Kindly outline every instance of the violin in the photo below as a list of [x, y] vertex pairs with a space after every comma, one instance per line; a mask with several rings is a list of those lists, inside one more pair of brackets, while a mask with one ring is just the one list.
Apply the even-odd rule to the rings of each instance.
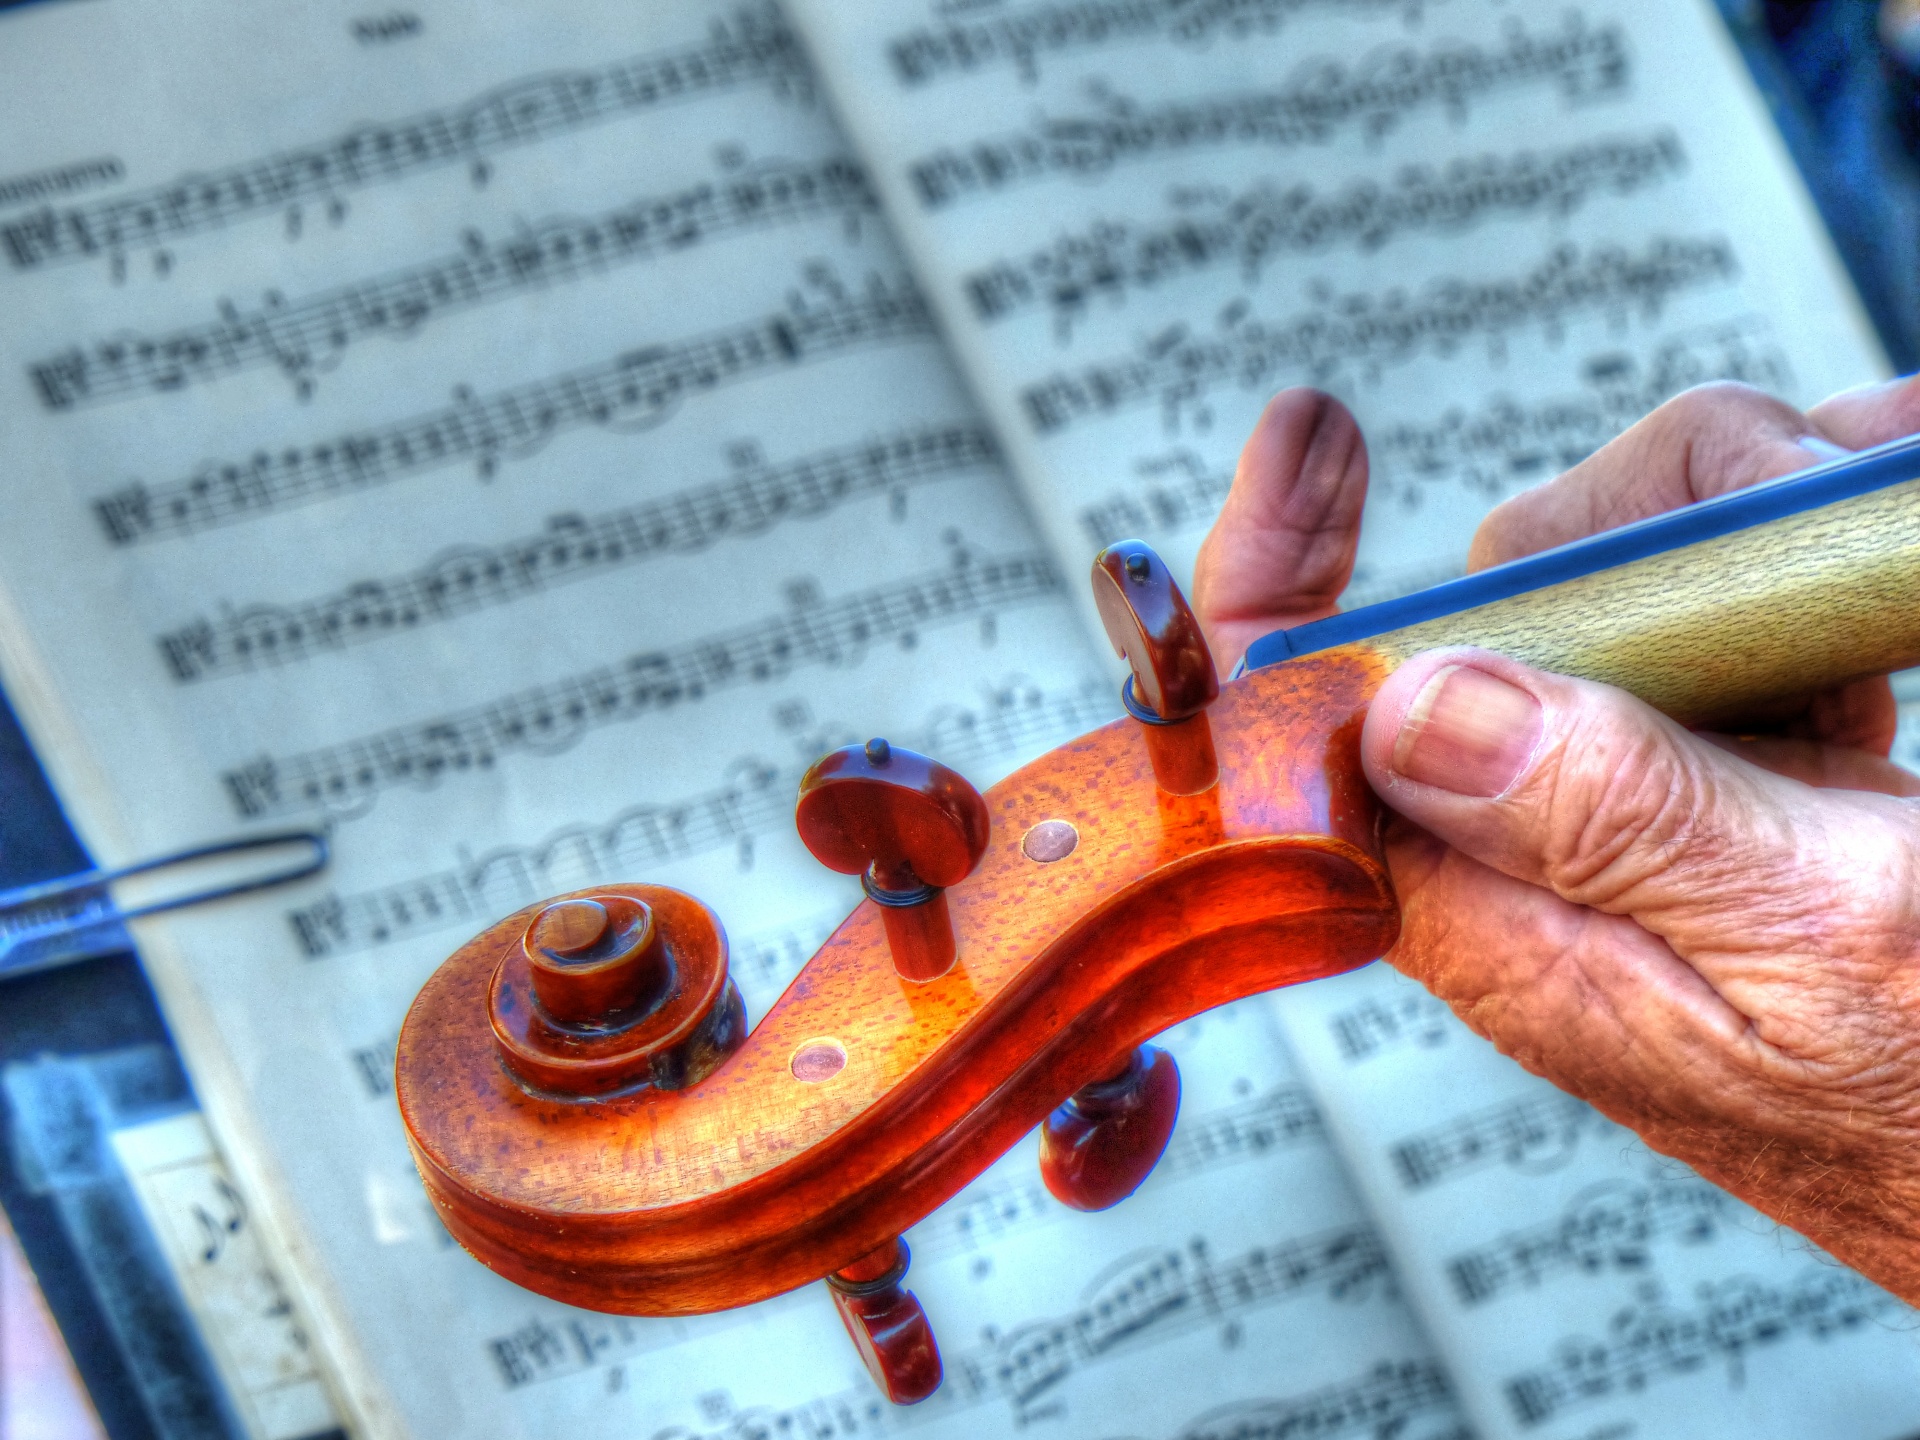
[[1164, 1151], [1179, 1108], [1179, 1073], [1151, 1037], [1214, 1006], [1370, 963], [1394, 945], [1399, 915], [1381, 844], [1382, 809], [1362, 774], [1358, 742], [1370, 697], [1400, 663], [1420, 650], [1464, 643], [1628, 690], [1685, 724], [1727, 722], [1776, 700], [1920, 664], [1920, 437], [1914, 437], [1384, 603], [1278, 632], [1254, 643], [1236, 677], [1222, 684], [1197, 621], [1162, 561], [1138, 541], [1103, 550], [1090, 577], [1107, 635], [1128, 664], [1123, 718], [1042, 756], [982, 794], [938, 761], [874, 740], [827, 754], [802, 779], [794, 818], [809, 851], [832, 870], [859, 875], [866, 895], [750, 1033], [719, 921], [696, 898], [653, 884], [602, 886], [527, 907], [464, 943], [430, 978], [411, 1007], [397, 1046], [396, 1093], [420, 1176], [448, 1231], [486, 1266], [541, 1295], [604, 1312], [665, 1316], [742, 1306], [823, 1278], [872, 1376], [893, 1402], [924, 1400], [941, 1381], [937, 1342], [904, 1278], [910, 1257], [900, 1237], [1037, 1126], [1044, 1183], [1067, 1206], [1097, 1211], [1131, 1194]]

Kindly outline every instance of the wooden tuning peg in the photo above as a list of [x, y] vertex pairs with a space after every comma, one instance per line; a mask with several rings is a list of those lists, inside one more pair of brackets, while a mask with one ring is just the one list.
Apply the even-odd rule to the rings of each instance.
[[833, 1302], [872, 1378], [891, 1402], [902, 1405], [918, 1403], [932, 1395], [943, 1379], [943, 1368], [931, 1326], [918, 1299], [901, 1285], [911, 1259], [907, 1245], [896, 1238], [827, 1278]]
[[990, 830], [990, 815], [978, 791], [956, 772], [928, 758], [875, 739], [862, 746], [849, 746], [824, 756], [802, 778], [795, 820], [802, 840], [817, 860], [840, 873], [860, 875], [867, 896], [880, 906], [895, 967], [904, 979], [927, 982], [948, 972], [957, 957], [957, 942], [944, 890], [970, 875], [986, 851]]
[[1214, 787], [1219, 769], [1205, 710], [1220, 694], [1214, 662], [1197, 620], [1163, 561], [1143, 542], [1126, 539], [1101, 551], [1093, 563], [1092, 580], [1096, 604], [1109, 640], [1133, 670], [1121, 693], [1128, 713], [1142, 725], [1149, 756], [1159, 788], [1173, 795], [1195, 795]]
[[1111, 1208], [1138, 1188], [1163, 1154], [1177, 1118], [1180, 1095], [1179, 1073], [1172, 1055], [1157, 1047], [1145, 1044], [1132, 1051], [1117, 1071], [1080, 1089], [1051, 1113], [1041, 1128], [1040, 1170], [1047, 1189], [1063, 1203], [1082, 1212]]

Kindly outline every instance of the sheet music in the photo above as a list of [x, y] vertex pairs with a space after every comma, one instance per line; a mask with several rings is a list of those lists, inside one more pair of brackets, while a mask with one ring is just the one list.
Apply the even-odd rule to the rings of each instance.
[[1638, 1440], [1791, 1437], [1795, 1440], [1895, 1440], [1920, 1428], [1920, 1316], [1879, 1288], [1495, 1051], [1417, 984], [1379, 963], [1352, 974], [1283, 992], [1273, 1003], [1419, 1311], [1458, 1381], [1461, 1403], [1482, 1440], [1633, 1436]]
[[190, 1111], [112, 1131], [110, 1142], [185, 1300], [247, 1434], [255, 1440], [292, 1440], [336, 1430], [339, 1422], [296, 1308], [272, 1264], [246, 1201], [234, 1184], [200, 1113]]
[[454, 945], [500, 915], [552, 892], [618, 879], [675, 883], [714, 903], [732, 935], [734, 972], [757, 1016], [858, 895], [804, 854], [790, 825], [796, 778], [826, 748], [878, 733], [941, 757], [984, 786], [1030, 755], [1117, 714], [1116, 692], [1072, 618], [1079, 572], [1040, 543], [783, 21], [764, 5], [717, 0], [531, 7], [432, 0], [375, 15], [334, 0], [255, 8], [189, 0], [163, 7], [41, 5], [0, 19], [8, 176], [0, 177], [0, 462], [10, 482], [0, 541], [0, 656], [7, 684], [86, 842], [109, 863], [295, 819], [330, 823], [337, 861], [308, 887], [139, 927], [141, 945], [251, 1216], [282, 1251], [360, 1433], [428, 1437], [965, 1436], [1014, 1430], [1095, 1440], [1279, 1433], [1460, 1437], [1450, 1385], [1417, 1328], [1265, 1011], [1242, 1006], [1182, 1028], [1185, 1110], [1166, 1162], [1132, 1203], [1084, 1218], [1043, 1196], [1029, 1142], [914, 1233], [911, 1281], [943, 1338], [949, 1382], [912, 1412], [879, 1401], [819, 1285], [744, 1311], [679, 1320], [602, 1317], [540, 1300], [471, 1262], [434, 1221], [406, 1154], [390, 1090], [395, 1033], [418, 984]]
[[1346, 399], [1369, 435], [1373, 464], [1368, 524], [1348, 603], [1386, 598], [1458, 574], [1473, 527], [1494, 502], [1575, 462], [1679, 389], [1718, 378], [1752, 382], [1802, 403], [1883, 374], [1886, 363], [1718, 16], [1704, 0], [1594, 0], [1543, 9], [1502, 0], [915, 0], [792, 0], [838, 107], [1054, 547], [1064, 554], [1135, 535], [1153, 544], [1184, 580], [1263, 402], [1279, 387], [1313, 382]]

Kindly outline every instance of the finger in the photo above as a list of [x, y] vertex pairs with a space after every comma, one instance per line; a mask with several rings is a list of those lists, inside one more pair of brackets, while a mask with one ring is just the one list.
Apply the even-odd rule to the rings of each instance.
[[1446, 1001], [1464, 1021], [1525, 1067], [1607, 1110], [1615, 1118], [1643, 1130], [1685, 1113], [1696, 1125], [1702, 1117], [1686, 1095], [1672, 1093], [1675, 1073], [1692, 1069], [1708, 1099], [1740, 1091], [1735, 1071], [1754, 1069], [1753, 1038], [1745, 1021], [1660, 939], [1627, 918], [1587, 909], [1482, 864], [1405, 821], [1388, 826], [1387, 854], [1401, 908], [1401, 935], [1386, 960]]
[[1810, 694], [1786, 697], [1747, 708], [1736, 723], [1723, 727], [1731, 733], [1747, 737], [1766, 736], [1788, 738], [1859, 750], [1884, 759], [1890, 752], [1898, 729], [1899, 714], [1889, 678], [1881, 675]]
[[[1681, 1158], [1710, 1179], [1859, 1264], [1883, 1259], [1872, 1246], [1837, 1244], [1859, 1208], [1860, 1194], [1903, 1180], [1904, 1164], [1885, 1176], [1888, 1157], [1871, 1144], [1873, 1130], [1859, 1123], [1864, 1094], [1859, 1086], [1810, 1084], [1806, 1067], [1773, 1049], [1670, 946], [1628, 918], [1599, 913], [1487, 868], [1403, 821], [1388, 826], [1387, 853], [1402, 911], [1401, 937], [1386, 959], [1448, 1002], [1461, 1019], [1520, 1063], [1638, 1132], [1655, 1150]], [[1861, 1233], [1883, 1228], [1871, 1215], [1858, 1218]]]
[[1920, 777], [1877, 754], [1839, 744], [1774, 736], [1730, 736], [1697, 731], [1699, 738], [1767, 771], [1816, 788], [1859, 791], [1901, 797], [1920, 797]]
[[1665, 404], [1584, 461], [1553, 480], [1503, 502], [1481, 524], [1470, 549], [1468, 569], [1478, 570], [1804, 468], [1830, 455], [1812, 453], [1800, 443], [1804, 438], [1827, 439], [1808, 418], [1783, 402], [1740, 384], [1715, 384], [1695, 388]]
[[[1482, 524], [1470, 551], [1469, 569], [1478, 569], [1800, 469], [1845, 450], [1859, 449], [1920, 430], [1920, 379], [1909, 378], [1842, 392], [1802, 416], [1785, 404], [1748, 387], [1729, 384], [1704, 386], [1676, 398], [1567, 473], [1496, 508]], [[1872, 680], [1814, 697], [1777, 712], [1792, 719], [1785, 733], [1856, 747], [1884, 757], [1891, 747], [1898, 716], [1885, 680]]]
[[1863, 449], [1920, 432], [1920, 376], [1911, 376], [1845, 391], [1813, 407], [1807, 415], [1824, 437], [1849, 449]]
[[[1837, 1032], [1806, 1023], [1824, 993], [1859, 986], [1864, 955], [1906, 964], [1906, 925], [1920, 926], [1913, 896], [1915, 839], [1911, 815], [1898, 799], [1816, 790], [1746, 765], [1617, 689], [1537, 671], [1488, 652], [1459, 649], [1416, 656], [1382, 686], [1363, 729], [1362, 756], [1370, 780], [1389, 806], [1475, 860], [1572, 903], [1631, 919], [1669, 945], [1769, 1043], [1806, 1059], [1845, 1063], [1833, 1050]], [[1816, 1002], [1781, 1008], [1787, 992]]]
[[1332, 614], [1352, 572], [1368, 478], [1367, 452], [1357, 424], [1343, 403], [1321, 392], [1297, 387], [1280, 393], [1268, 405], [1242, 453], [1231, 492], [1195, 561], [1194, 605], [1222, 673], [1230, 672], [1251, 641], [1277, 628]]
[[1787, 726], [1786, 735], [1861, 750], [1884, 760], [1890, 752], [1898, 727], [1898, 708], [1889, 679], [1883, 675], [1818, 693], [1808, 699], [1804, 712]]

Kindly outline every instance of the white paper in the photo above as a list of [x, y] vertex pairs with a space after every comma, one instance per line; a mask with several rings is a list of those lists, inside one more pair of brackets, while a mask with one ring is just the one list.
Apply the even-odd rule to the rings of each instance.
[[369, 1435], [536, 1437], [1005, 1433], [1027, 1422], [1063, 1436], [1147, 1439], [1367, 1420], [1418, 1440], [1458, 1433], [1448, 1391], [1262, 1011], [1233, 1011], [1178, 1037], [1187, 1101], [1169, 1162], [1130, 1205], [1084, 1218], [1040, 1197], [1024, 1147], [914, 1233], [911, 1276], [945, 1346], [949, 1381], [935, 1401], [902, 1413], [878, 1400], [819, 1285], [752, 1309], [682, 1321], [594, 1316], [519, 1291], [450, 1245], [418, 1188], [390, 1092], [393, 1036], [420, 982], [468, 934], [542, 895], [615, 879], [679, 884], [715, 905], [733, 937], [734, 972], [758, 1015], [858, 893], [806, 857], [790, 827], [797, 775], [827, 748], [880, 733], [948, 761], [979, 783], [1117, 713], [1116, 696], [1070, 608], [1079, 575], [1040, 543], [780, 19], [761, 6], [432, 3], [373, 17], [335, 0], [261, 7], [38, 6], [0, 20], [0, 92], [7, 93], [0, 243], [0, 471], [9, 481], [0, 544], [0, 659], [12, 694], [87, 844], [113, 862], [258, 827], [330, 821], [336, 861], [313, 885], [140, 928], [142, 949], [239, 1187], [298, 1279], [355, 1425]]
[[1920, 1429], [1920, 1316], [1879, 1288], [1495, 1051], [1414, 982], [1379, 964], [1281, 994], [1273, 1003], [1429, 1330], [1458, 1380], [1460, 1400], [1481, 1440], [1576, 1440], [1607, 1435], [1649, 1440], [1896, 1439]]
[[1496, 500], [1565, 469], [1679, 389], [1718, 378], [1747, 381], [1803, 404], [1885, 373], [1885, 360], [1720, 19], [1706, 0], [1617, 0], [1549, 8], [1483, 0], [1261, 0], [1195, 6], [1174, 0], [1046, 0], [968, 5], [876, 0], [793, 0], [838, 106], [1049, 537], [1066, 554], [1134, 535], [1154, 545], [1183, 580], [1230, 483], [1238, 453], [1269, 395], [1286, 385], [1319, 384], [1351, 404], [1371, 442], [1373, 486], [1349, 604], [1387, 598], [1458, 574], [1476, 523]]
[[200, 1114], [191, 1111], [112, 1132], [110, 1142], [180, 1287], [181, 1294], [238, 1414], [253, 1440], [297, 1440], [337, 1429], [338, 1419], [300, 1316]]

